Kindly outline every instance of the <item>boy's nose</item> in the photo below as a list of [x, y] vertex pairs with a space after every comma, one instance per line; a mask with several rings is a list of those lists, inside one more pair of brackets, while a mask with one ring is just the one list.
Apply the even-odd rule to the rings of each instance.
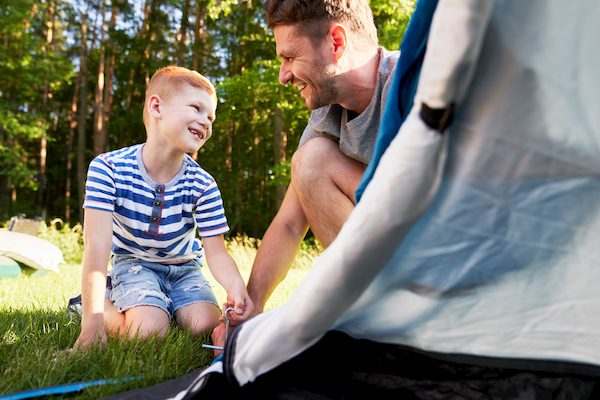
[[198, 123], [205, 128], [209, 128], [211, 124], [210, 119], [205, 115], [199, 117]]

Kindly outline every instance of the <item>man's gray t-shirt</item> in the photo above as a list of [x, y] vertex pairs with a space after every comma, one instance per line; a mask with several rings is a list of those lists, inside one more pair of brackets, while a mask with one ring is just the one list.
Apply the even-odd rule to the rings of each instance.
[[380, 47], [380, 60], [375, 91], [370, 103], [362, 113], [348, 121], [348, 110], [337, 104], [330, 105], [319, 108], [313, 111], [306, 127], [301, 137], [299, 147], [314, 137], [328, 137], [338, 142], [342, 153], [349, 157], [365, 164], [370, 161], [382, 114], [384, 101], [387, 96], [392, 79], [389, 79], [395, 69], [399, 55], [398, 51], [390, 52]]

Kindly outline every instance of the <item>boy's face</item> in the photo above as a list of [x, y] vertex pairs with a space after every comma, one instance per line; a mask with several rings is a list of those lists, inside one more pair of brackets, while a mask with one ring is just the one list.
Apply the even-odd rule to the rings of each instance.
[[161, 101], [160, 108], [159, 129], [163, 140], [168, 141], [170, 147], [178, 151], [186, 153], [192, 153], [199, 150], [212, 135], [212, 124], [215, 118], [216, 103], [206, 90], [184, 84], [169, 99]]

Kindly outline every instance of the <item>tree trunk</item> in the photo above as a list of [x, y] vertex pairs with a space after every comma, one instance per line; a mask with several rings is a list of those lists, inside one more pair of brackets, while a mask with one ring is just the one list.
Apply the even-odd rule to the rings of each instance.
[[[46, 219], [46, 212], [47, 172], [46, 168], [47, 162], [47, 132], [45, 131], [40, 140], [39, 166], [38, 177], [38, 189], [37, 202], [42, 219]], [[52, 49], [54, 31], [55, 9], [55, 5], [54, 1], [50, 0], [48, 4], [47, 18], [44, 24], [46, 28], [45, 43], [42, 49], [42, 53], [43, 57], [47, 52], [53, 52], [53, 47]], [[44, 85], [44, 90], [42, 102], [42, 112], [44, 115], [48, 115], [48, 100], [52, 95], [47, 78], [45, 78]]]
[[87, 106], [87, 32], [88, 28], [86, 20], [86, 16], [81, 14], [81, 33], [80, 56], [79, 64], [80, 68], [79, 73], [80, 84], [79, 103], [77, 129], [77, 169], [79, 217], [80, 222], [83, 222], [83, 211], [82, 206], [85, 194], [86, 165], [87, 161], [85, 158], [85, 148], [86, 144], [85, 135], [86, 116]]
[[106, 28], [107, 24], [105, 18], [106, 0], [102, 1], [100, 14], [101, 22], [101, 27], [99, 49], [99, 55], [98, 70], [94, 102], [94, 128], [93, 145], [94, 155], [97, 155], [103, 152], [105, 147], [106, 139], [104, 135], [105, 131], [103, 128], [104, 120], [104, 99], [105, 77], [105, 52]]
[[150, 80], [151, 72], [149, 68], [149, 61], [151, 56], [152, 44], [155, 34], [151, 28], [151, 17], [157, 6], [157, 0], [146, 0], [144, 11], [144, 21], [143, 25], [142, 36], [145, 40], [145, 45], [142, 56], [142, 66], [145, 73], [145, 85], [147, 86]]
[[[286, 161], [287, 134], [284, 129], [284, 122], [281, 108], [277, 107], [275, 109], [273, 122], [274, 126], [273, 139], [273, 143], [274, 159], [275, 165], [279, 165]], [[278, 209], [284, 196], [286, 188], [286, 185], [278, 184], [275, 189], [275, 201], [276, 209]]]
[[109, 146], [108, 139], [109, 133], [108, 129], [111, 112], [113, 97], [113, 80], [116, 58], [115, 39], [114, 35], [116, 23], [116, 19], [118, 14], [118, 6], [113, 3], [111, 13], [111, 18], [109, 26], [109, 32], [107, 49], [108, 51], [108, 63], [106, 67], [106, 83], [104, 92], [103, 107], [103, 122], [102, 127], [103, 147], [102, 152], [105, 152], [109, 150]]
[[69, 117], [69, 128], [66, 140], [66, 165], [65, 198], [65, 222], [70, 225], [71, 219], [71, 181], [73, 158], [73, 145], [75, 130], [77, 127], [77, 112], [78, 108], [77, 106], [79, 90], [80, 90], [80, 80], [81, 76], [78, 76], [75, 87]]
[[184, 63], [185, 52], [187, 47], [187, 35], [189, 24], [189, 18], [190, 0], [184, 0], [180, 28], [176, 40], [176, 51], [175, 58], [178, 65], [183, 65]]
[[208, 8], [207, 7], [207, 0], [199, 0], [196, 4], [196, 13], [194, 25], [194, 42], [192, 54], [192, 68], [197, 71], [201, 71], [202, 69], [201, 61], [204, 54], [208, 54], [205, 52], [207, 45], [207, 31], [206, 24]]

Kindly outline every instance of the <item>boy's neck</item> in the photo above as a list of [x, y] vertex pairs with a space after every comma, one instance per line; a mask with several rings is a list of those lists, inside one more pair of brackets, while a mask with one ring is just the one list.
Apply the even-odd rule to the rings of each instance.
[[162, 146], [158, 146], [149, 139], [143, 146], [142, 151], [142, 161], [149, 177], [158, 184], [165, 184], [172, 180], [176, 176], [180, 169], [185, 156], [185, 154], [179, 153], [175, 154], [167, 151]]

